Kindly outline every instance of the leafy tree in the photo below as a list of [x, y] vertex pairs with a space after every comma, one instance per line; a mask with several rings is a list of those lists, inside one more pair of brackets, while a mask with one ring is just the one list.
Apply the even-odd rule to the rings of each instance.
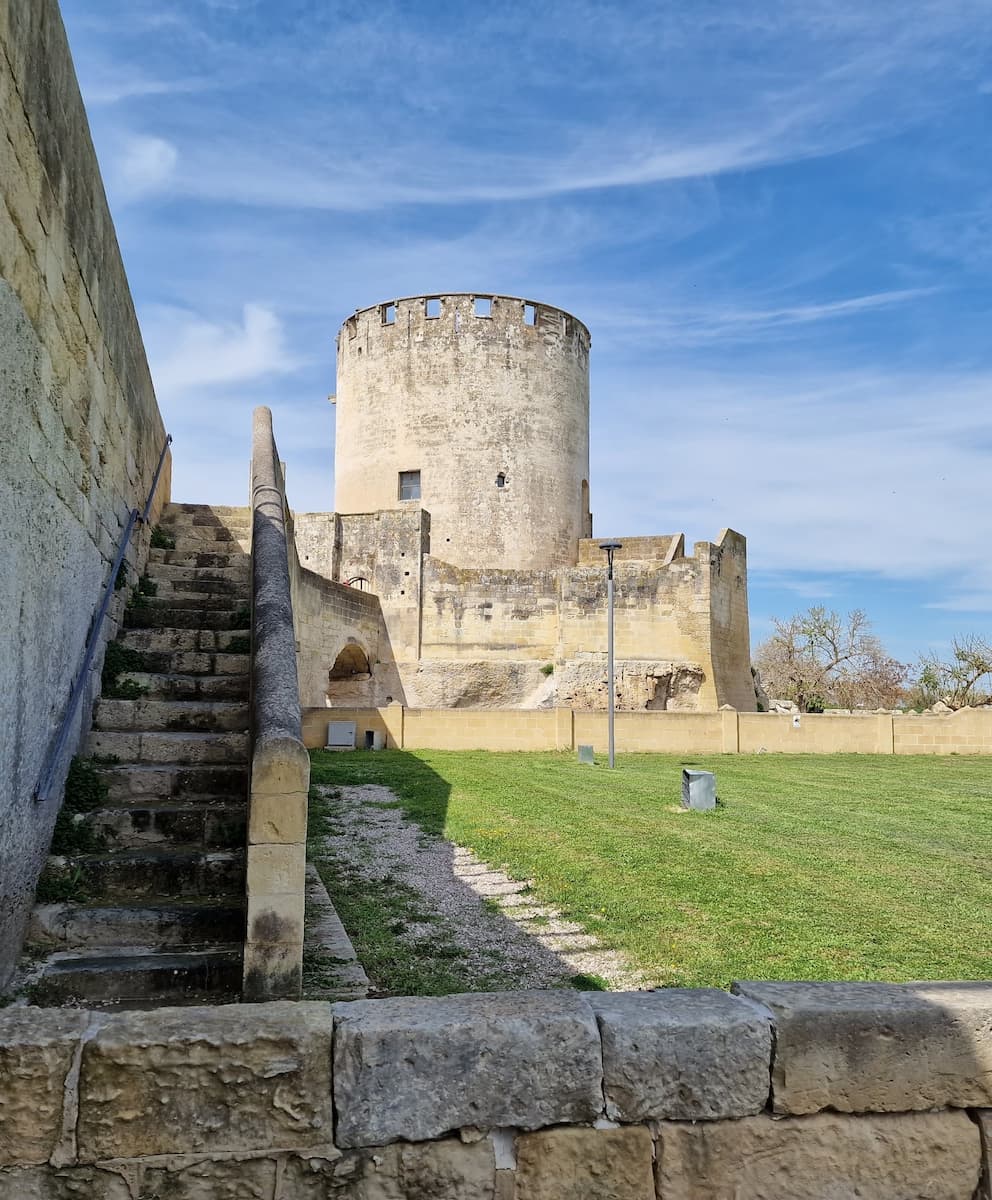
[[919, 663], [915, 699], [919, 707], [928, 707], [939, 701], [954, 709], [992, 702], [988, 689], [992, 679], [992, 642], [985, 636], [969, 635], [952, 641], [952, 660], [946, 663], [933, 654], [922, 656]]
[[774, 619], [775, 633], [755, 651], [754, 662], [768, 694], [773, 697], [794, 700], [801, 712], [821, 711], [829, 705], [847, 708], [866, 707], [891, 707], [903, 699], [907, 667], [887, 654], [863, 611], [855, 610], [844, 616], [819, 605], [785, 620]]

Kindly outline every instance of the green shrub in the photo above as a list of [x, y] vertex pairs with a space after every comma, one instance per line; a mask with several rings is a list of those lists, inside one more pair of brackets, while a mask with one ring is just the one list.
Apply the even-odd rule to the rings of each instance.
[[159, 526], [155, 526], [152, 531], [150, 543], [150, 547], [166, 550], [174, 550], [176, 545], [174, 537], [165, 531]]
[[553, 663], [547, 663], [540, 668], [540, 672], [545, 676], [551, 676], [554, 672], [555, 668]]

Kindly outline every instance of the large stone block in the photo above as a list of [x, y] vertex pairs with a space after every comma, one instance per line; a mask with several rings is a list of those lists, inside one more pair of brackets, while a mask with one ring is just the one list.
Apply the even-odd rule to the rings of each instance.
[[774, 1108], [778, 1113], [803, 1114], [830, 1108], [844, 1112], [879, 1112], [921, 1110], [947, 1105], [957, 1107], [986, 1107], [992, 1104], [992, 983], [917, 983], [904, 985], [865, 983], [771, 983], [737, 983], [733, 990], [766, 1006], [775, 1015], [776, 1043], [772, 1080]]
[[270, 1159], [220, 1160], [199, 1159], [186, 1163], [171, 1163], [167, 1166], [148, 1166], [143, 1173], [140, 1189], [135, 1200], [271, 1200], [275, 1184], [277, 1163]]
[[330, 1143], [332, 1135], [331, 1084], [331, 1017], [326, 1004], [286, 1002], [262, 1006], [232, 1005], [215, 1008], [183, 1008], [117, 1015], [85, 1048], [80, 1083], [79, 1160], [83, 1161], [164, 1154], [302, 1148]]
[[247, 887], [249, 894], [269, 895], [290, 894], [303, 895], [306, 865], [305, 845], [300, 844], [277, 844], [249, 845], [247, 853]]
[[527, 992], [508, 994], [476, 994], [438, 998], [361, 1001], [335, 1004], [335, 1102], [338, 1115], [337, 1144], [347, 1147], [435, 1138], [460, 1126], [538, 1128], [549, 1124], [592, 1121], [602, 1110], [602, 1066], [599, 1035], [592, 1010], [578, 994], [548, 992]]
[[404, 1200], [493, 1200], [495, 1184], [495, 1158], [491, 1140], [485, 1139], [468, 1145], [457, 1139], [446, 1139], [442, 1141], [400, 1146], [400, 1176]]
[[770, 1021], [748, 1004], [715, 989], [672, 989], [654, 992], [589, 994], [588, 999], [596, 1014], [602, 1039], [607, 1115], [616, 1120], [634, 1123], [653, 1119], [704, 1120], [751, 1115], [763, 1110], [768, 1098], [771, 1040]]
[[89, 1013], [20, 1007], [0, 1011], [0, 1166], [28, 1166], [47, 1162], [61, 1137], [65, 1085], [81, 1036], [89, 1021]]
[[654, 1200], [655, 1192], [652, 1171], [653, 1144], [651, 1134], [643, 1127], [618, 1129], [573, 1129], [551, 1130], [522, 1136], [517, 1141], [516, 1200], [635, 1200]]
[[765, 1115], [724, 1122], [660, 1125], [656, 1169], [657, 1191], [662, 1200], [832, 1200], [971, 1200], [979, 1177], [979, 1131], [964, 1112], [859, 1116], [830, 1113], [781, 1121]]
[[347, 1153], [342, 1156], [306, 1156], [287, 1158], [275, 1200], [405, 1200], [400, 1184], [400, 1146], [392, 1145]]
[[982, 1161], [982, 1170], [981, 1183], [975, 1200], [992, 1200], [992, 1111], [985, 1110], [973, 1114], [979, 1128], [981, 1139]]
[[0, 1170], [0, 1200], [133, 1200], [131, 1191], [122, 1175], [112, 1170], [87, 1166], [56, 1169], [48, 1166], [23, 1169]]
[[256, 790], [256, 781], [253, 774], [250, 810], [249, 833], [251, 843], [255, 845], [265, 844], [302, 843], [306, 841], [307, 815], [307, 791], [272, 794], [263, 793]]

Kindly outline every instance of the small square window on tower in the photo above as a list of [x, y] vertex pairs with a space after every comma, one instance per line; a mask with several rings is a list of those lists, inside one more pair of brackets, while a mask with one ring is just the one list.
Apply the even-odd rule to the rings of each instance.
[[405, 471], [399, 473], [399, 501], [421, 500], [421, 475], [420, 470], [415, 471]]

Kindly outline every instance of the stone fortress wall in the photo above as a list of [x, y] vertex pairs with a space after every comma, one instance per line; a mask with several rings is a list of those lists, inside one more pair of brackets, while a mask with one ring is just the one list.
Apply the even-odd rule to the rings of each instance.
[[743, 983], [728, 993], [713, 989], [626, 993], [531, 992], [326, 1003], [282, 1003], [115, 1014], [22, 1008], [0, 1013], [0, 1200], [78, 1196], [115, 1200], [234, 1196], [276, 1200], [735, 1200], [813, 1200], [859, 1196], [884, 1200], [992, 1200], [992, 984]]
[[[295, 515], [300, 564], [331, 581], [368, 591], [380, 600], [382, 630], [363, 647], [367, 669], [324, 683], [336, 660], [327, 657], [305, 670], [304, 705], [379, 706], [390, 703], [423, 708], [541, 709], [556, 705], [597, 711], [607, 707], [605, 557], [592, 533], [588, 483], [589, 333], [579, 320], [557, 308], [513, 297], [456, 294], [407, 298], [359, 310], [338, 333], [336, 513]], [[617, 704], [621, 710], [714, 711], [725, 703], [747, 712], [756, 706], [750, 668], [745, 539], [726, 529], [715, 543], [699, 542], [687, 555], [683, 534], [628, 538], [616, 559]], [[350, 636], [331, 613], [326, 645], [345, 647]], [[403, 473], [419, 472], [420, 495], [404, 498]]]
[[[431, 552], [433, 516], [419, 509], [408, 512], [295, 515], [296, 544], [301, 565], [329, 579], [365, 588], [380, 601], [381, 631], [365, 644], [370, 672], [327, 686], [327, 672], [351, 635], [329, 609], [320, 647], [319, 663], [307, 665], [303, 703], [376, 707], [393, 702], [424, 708], [545, 708], [557, 706], [596, 710], [606, 708], [606, 572], [596, 540], [579, 540], [577, 564], [556, 569], [522, 571], [457, 567]], [[756, 706], [750, 672], [745, 539], [732, 531], [723, 531], [717, 543], [700, 542], [687, 557], [682, 535], [628, 539], [616, 566], [615, 622], [618, 707], [622, 710], [713, 711], [726, 703], [747, 712]]]
[[[0, 419], [0, 609], [4, 613], [0, 641], [0, 987], [10, 974], [58, 808], [61, 778], [52, 801], [39, 806], [32, 798], [82, 660], [86, 638], [130, 508], [143, 508], [165, 438], [129, 290], [56, 0], [0, 0]], [[127, 559], [129, 583], [134, 584], [147, 556], [149, 531], [139, 527]], [[63, 767], [90, 718], [92, 695], [84, 698]], [[126, 591], [117, 593], [104, 634], [115, 636]], [[152, 520], [169, 497], [168, 461], [157, 494]], [[91, 677], [99, 688], [100, 656]]]

